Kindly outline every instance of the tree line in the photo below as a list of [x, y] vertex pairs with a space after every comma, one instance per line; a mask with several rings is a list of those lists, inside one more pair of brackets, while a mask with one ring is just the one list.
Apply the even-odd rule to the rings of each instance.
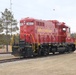
[[19, 34], [12, 35], [12, 38], [11, 35], [8, 34], [7, 36], [8, 38], [6, 40], [6, 35], [4, 34], [0, 34], [0, 45], [7, 45], [5, 44], [12, 45], [15, 41], [15, 43], [19, 43]]

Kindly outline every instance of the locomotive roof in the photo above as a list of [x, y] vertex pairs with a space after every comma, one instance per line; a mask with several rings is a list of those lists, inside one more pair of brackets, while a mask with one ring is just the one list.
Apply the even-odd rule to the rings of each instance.
[[48, 20], [36, 19], [29, 17], [28, 17], [21, 19], [20, 22], [25, 21], [38, 21], [45, 22], [46, 21], [54, 23], [56, 26], [69, 28], [64, 22], [60, 22], [57, 20]]
[[19, 21], [25, 21], [23, 20], [30, 21], [48, 21], [48, 20], [36, 19], [28, 17], [26, 18], [24, 18]]

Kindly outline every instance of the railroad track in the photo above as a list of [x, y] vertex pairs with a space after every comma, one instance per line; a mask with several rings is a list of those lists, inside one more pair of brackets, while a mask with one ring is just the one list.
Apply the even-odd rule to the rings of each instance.
[[0, 64], [3, 63], [12, 62], [22, 60], [24, 59], [16, 58], [9, 58], [11, 59], [6, 59], [0, 60]]
[[46, 56], [42, 56], [38, 57], [39, 56], [32, 57], [20, 58], [8, 58], [10, 59], [6, 58], [8, 59], [2, 59], [0, 60], [0, 64], [3, 63], [11, 62], [24, 60], [34, 59], [39, 58], [44, 58], [45, 57], [52, 56], [54, 55], [50, 55]]
[[0, 52], [0, 54], [11, 54], [11, 52]]
[[[20, 58], [14, 58], [4, 59], [0, 60], [0, 64], [3, 63], [11, 62], [24, 60], [35, 59], [39, 58], [43, 58], [46, 57], [44, 58], [51, 56], [64, 55], [66, 53], [62, 54], [58, 54], [58, 53], [54, 55], [52, 54], [47, 55], [49, 56], [43, 56], [37, 57], [39, 56], [32, 57]], [[69, 52], [68, 54], [70, 54]]]

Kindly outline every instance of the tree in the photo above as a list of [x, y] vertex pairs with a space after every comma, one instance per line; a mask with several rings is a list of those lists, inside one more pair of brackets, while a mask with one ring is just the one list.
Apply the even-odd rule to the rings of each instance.
[[6, 35], [4, 34], [0, 34], [0, 45], [6, 45], [7, 43], [10, 44], [10, 37], [12, 36], [8, 35], [7, 34], [8, 38], [9, 39], [6, 39]]
[[3, 32], [2, 21], [0, 17], [0, 33]]
[[[0, 19], [0, 32], [5, 32], [6, 34], [6, 40], [8, 40], [8, 35], [7, 37], [8, 33], [10, 33], [12, 37], [12, 33], [18, 31], [16, 30], [20, 30], [19, 29], [17, 25], [17, 21], [18, 20], [14, 19], [14, 17], [11, 11], [10, 12], [7, 8], [3, 11], [5, 12], [1, 12], [2, 15]], [[8, 51], [8, 41], [6, 47], [7, 49], [6, 50]]]
[[19, 29], [17, 25], [17, 20], [13, 18], [15, 17], [11, 14], [13, 13], [11, 12], [7, 9], [6, 8], [4, 12], [0, 12], [2, 13], [1, 19], [0, 17], [0, 22], [1, 26], [0, 27], [2, 28], [2, 32], [5, 32], [7, 36], [8, 32], [9, 33], [12, 35], [12, 33], [18, 31], [16, 30], [20, 30]]
[[71, 36], [71, 37], [76, 38], [76, 33], [72, 33]]

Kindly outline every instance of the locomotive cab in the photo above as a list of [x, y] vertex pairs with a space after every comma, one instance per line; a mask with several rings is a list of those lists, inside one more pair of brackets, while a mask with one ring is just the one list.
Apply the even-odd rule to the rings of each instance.
[[65, 23], [62, 22], [59, 28], [60, 28], [60, 32], [59, 35], [60, 33], [61, 43], [65, 43], [66, 42], [67, 32], [68, 28], [65, 24]]
[[27, 56], [27, 57], [32, 55], [33, 54], [32, 45], [31, 43], [34, 43], [33, 34], [34, 36], [34, 30], [35, 26], [34, 28], [35, 24], [35, 23], [33, 19], [29, 18], [24, 18], [26, 19], [22, 19], [20, 22], [20, 36], [19, 45], [18, 43], [17, 47], [15, 43], [12, 47], [12, 54], [16, 56]]
[[25, 18], [25, 19], [20, 21], [21, 26], [20, 27], [20, 38], [21, 40], [25, 40], [26, 42], [31, 43], [32, 41], [32, 35], [34, 35], [34, 33], [35, 23], [33, 19]]

